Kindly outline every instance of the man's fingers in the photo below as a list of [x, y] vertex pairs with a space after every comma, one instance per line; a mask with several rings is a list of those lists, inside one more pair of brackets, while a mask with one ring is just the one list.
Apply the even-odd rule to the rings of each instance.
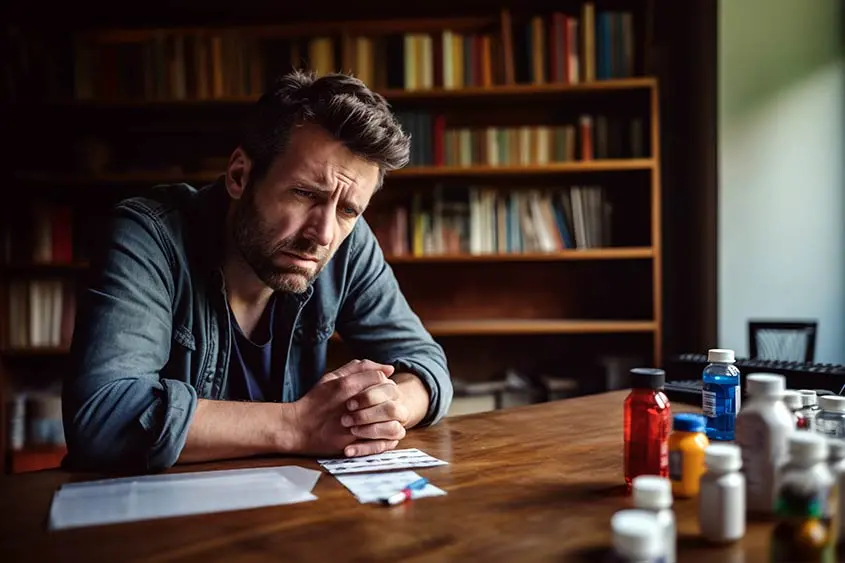
[[332, 380], [330, 383], [336, 386], [336, 392], [334, 396], [339, 403], [343, 404], [366, 389], [378, 385], [386, 383], [390, 381], [382, 371], [378, 370], [357, 372]]
[[382, 371], [388, 378], [392, 375], [394, 370], [393, 366], [379, 363], [369, 360], [353, 360], [331, 372], [325, 375], [324, 378], [329, 379], [333, 379], [350, 375], [358, 372], [369, 371]]
[[398, 444], [398, 440], [374, 440], [370, 441], [362, 441], [356, 442], [344, 448], [344, 454], [348, 457], [353, 457], [379, 454], [389, 450], [395, 449]]
[[392, 379], [388, 379], [385, 383], [365, 389], [363, 392], [347, 401], [347, 407], [350, 411], [354, 411], [370, 407], [399, 398], [399, 393], [397, 385]]
[[353, 427], [380, 422], [393, 421], [398, 421], [401, 425], [406, 421], [408, 416], [407, 409], [403, 404], [397, 401], [390, 400], [368, 408], [354, 411], [344, 414], [341, 418], [341, 424], [345, 427]]
[[350, 432], [358, 438], [374, 440], [384, 439], [391, 440], [400, 440], [405, 437], [406, 432], [404, 427], [397, 421], [393, 420], [391, 421], [381, 422], [353, 427]]

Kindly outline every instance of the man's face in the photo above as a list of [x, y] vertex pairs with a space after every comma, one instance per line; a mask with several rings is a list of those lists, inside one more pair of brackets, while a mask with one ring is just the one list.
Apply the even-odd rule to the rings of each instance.
[[273, 290], [300, 293], [305, 291], [352, 230], [358, 218], [367, 207], [378, 182], [379, 167], [356, 156], [319, 127], [309, 126], [294, 128], [284, 155], [276, 158], [265, 177], [255, 185], [250, 179], [242, 196], [234, 202], [232, 234], [237, 249], [262, 282]]

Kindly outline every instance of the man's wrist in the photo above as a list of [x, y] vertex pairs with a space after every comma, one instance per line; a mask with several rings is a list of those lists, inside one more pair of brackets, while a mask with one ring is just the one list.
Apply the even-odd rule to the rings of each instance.
[[280, 453], [300, 453], [303, 449], [305, 440], [301, 422], [299, 401], [288, 403], [281, 403], [277, 405], [279, 409], [276, 422], [273, 426], [274, 430], [274, 435], [273, 439], [276, 450]]
[[428, 411], [430, 404], [430, 393], [420, 377], [413, 373], [409, 372], [396, 373], [391, 377], [397, 384], [401, 391], [404, 402], [409, 414], [408, 419], [404, 424], [405, 428], [411, 428], [417, 425], [424, 418]]

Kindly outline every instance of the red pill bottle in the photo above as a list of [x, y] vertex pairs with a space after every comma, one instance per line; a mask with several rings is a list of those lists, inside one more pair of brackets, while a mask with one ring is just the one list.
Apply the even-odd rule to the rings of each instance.
[[665, 380], [665, 371], [654, 368], [634, 368], [629, 371], [632, 390], [624, 402], [624, 474], [627, 488], [630, 492], [632, 480], [639, 475], [654, 475], [669, 478], [668, 448], [668, 439], [671, 427], [671, 408], [669, 400], [663, 391]]

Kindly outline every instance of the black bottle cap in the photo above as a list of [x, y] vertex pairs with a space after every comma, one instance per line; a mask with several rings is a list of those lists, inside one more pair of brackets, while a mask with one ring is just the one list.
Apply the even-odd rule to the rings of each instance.
[[630, 377], [630, 383], [633, 388], [660, 389], [665, 385], [665, 371], [658, 368], [633, 368], [629, 371]]

